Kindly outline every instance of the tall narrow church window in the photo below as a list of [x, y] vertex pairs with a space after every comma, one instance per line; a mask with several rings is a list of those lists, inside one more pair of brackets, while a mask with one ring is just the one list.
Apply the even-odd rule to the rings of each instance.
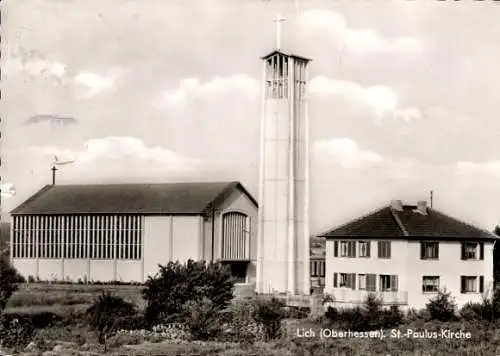
[[247, 247], [249, 238], [249, 220], [246, 214], [236, 212], [231, 212], [223, 215], [222, 247], [222, 259], [229, 260], [240, 260], [249, 258], [249, 252]]

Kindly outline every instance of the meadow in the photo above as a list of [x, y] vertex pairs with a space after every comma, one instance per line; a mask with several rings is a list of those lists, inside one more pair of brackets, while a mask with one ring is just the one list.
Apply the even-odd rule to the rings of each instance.
[[[255, 339], [238, 342], [231, 340], [213, 341], [173, 340], [163, 334], [159, 337], [143, 330], [120, 333], [111, 337], [108, 342], [109, 348], [107, 355], [261, 355], [392, 355], [495, 355], [500, 353], [500, 331], [498, 324], [472, 317], [460, 318], [450, 322], [431, 321], [422, 314], [416, 313], [404, 317], [401, 324], [391, 328], [386, 328], [386, 338], [319, 338], [320, 328], [346, 329], [349, 325], [340, 321], [344, 318], [357, 318], [346, 312], [344, 316], [338, 316], [336, 320], [325, 324], [325, 318], [314, 319], [308, 318], [294, 318], [290, 315], [282, 322], [281, 335], [273, 340]], [[21, 355], [104, 355], [102, 347], [98, 342], [94, 331], [90, 329], [84, 318], [83, 313], [103, 291], [109, 291], [134, 304], [140, 310], [144, 310], [144, 302], [141, 295], [142, 286], [127, 286], [31, 283], [22, 285], [9, 301], [6, 310], [6, 314], [45, 319], [34, 323], [38, 329], [34, 338], [37, 348], [28, 346]], [[436, 331], [443, 329], [459, 330], [471, 332], [471, 339], [427, 338], [398, 338], [389, 336], [391, 329], [400, 330], [404, 334], [408, 329]], [[313, 330], [315, 334], [308, 337], [298, 334], [297, 330]]]

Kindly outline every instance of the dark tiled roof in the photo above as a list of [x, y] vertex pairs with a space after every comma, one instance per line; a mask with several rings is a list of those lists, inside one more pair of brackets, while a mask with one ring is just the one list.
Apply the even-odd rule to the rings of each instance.
[[245, 189], [239, 182], [203, 182], [199, 183], [132, 184], [80, 185], [47, 185], [11, 212], [11, 214], [50, 214], [107, 213], [166, 214], [200, 214], [210, 207], [212, 203], [216, 204], [236, 190], [240, 190], [249, 197], [252, 202], [257, 206], [257, 202]]
[[425, 215], [415, 212], [416, 206], [405, 205], [402, 211], [397, 211], [388, 206], [379, 209], [373, 212], [319, 235], [320, 237], [333, 238], [341, 237], [346, 238], [350, 237], [379, 238], [402, 238], [406, 239], [419, 238], [460, 239], [495, 239], [499, 237], [491, 233], [432, 209], [427, 208], [427, 214]]

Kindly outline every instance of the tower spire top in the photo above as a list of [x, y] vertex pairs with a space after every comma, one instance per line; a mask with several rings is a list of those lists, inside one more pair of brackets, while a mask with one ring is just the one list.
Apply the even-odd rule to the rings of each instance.
[[273, 20], [273, 22], [276, 22], [276, 49], [279, 50], [280, 50], [281, 42], [281, 22], [287, 21], [286, 20], [286, 19], [280, 16], [282, 15], [278, 14], [277, 15]]

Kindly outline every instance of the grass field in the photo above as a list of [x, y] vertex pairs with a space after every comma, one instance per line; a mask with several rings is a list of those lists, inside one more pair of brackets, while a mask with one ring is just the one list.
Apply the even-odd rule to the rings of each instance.
[[138, 306], [141, 309], [144, 305], [141, 295], [142, 286], [125, 286], [81, 285], [59, 284], [33, 283], [31, 284], [24, 284], [20, 285], [20, 289], [15, 293], [9, 301], [7, 307], [7, 312], [21, 308], [40, 307], [57, 309], [61, 307], [80, 305], [90, 305], [96, 297], [104, 291], [109, 291]]
[[[472, 332], [473, 336], [471, 340], [423, 339], [403, 339], [387, 338], [383, 340], [377, 339], [322, 339], [318, 337], [304, 338], [297, 337], [296, 332], [297, 328], [312, 328], [317, 330], [322, 326], [312, 321], [300, 320], [291, 324], [287, 337], [272, 342], [249, 345], [209, 342], [205, 343], [195, 342], [180, 344], [167, 341], [153, 342], [141, 337], [125, 335], [111, 339], [109, 355], [222, 355], [228, 356], [243, 355], [301, 355], [392, 355], [491, 355], [500, 354], [500, 330], [492, 325], [479, 326], [466, 322], [444, 323], [425, 323], [421, 319], [397, 328], [404, 331], [409, 328], [422, 329], [454, 328]], [[80, 313], [85, 310], [102, 291], [110, 291], [142, 308], [144, 303], [141, 297], [141, 286], [131, 286], [48, 284], [23, 284], [9, 302], [6, 312], [26, 315], [39, 313], [43, 311], [55, 313], [61, 317]], [[76, 320], [72, 323], [61, 324], [38, 330], [36, 339], [43, 340], [47, 351], [56, 350], [50, 355], [80, 355], [74, 350], [79, 350], [87, 355], [102, 355], [102, 346], [98, 345], [95, 335], [86, 324]]]

